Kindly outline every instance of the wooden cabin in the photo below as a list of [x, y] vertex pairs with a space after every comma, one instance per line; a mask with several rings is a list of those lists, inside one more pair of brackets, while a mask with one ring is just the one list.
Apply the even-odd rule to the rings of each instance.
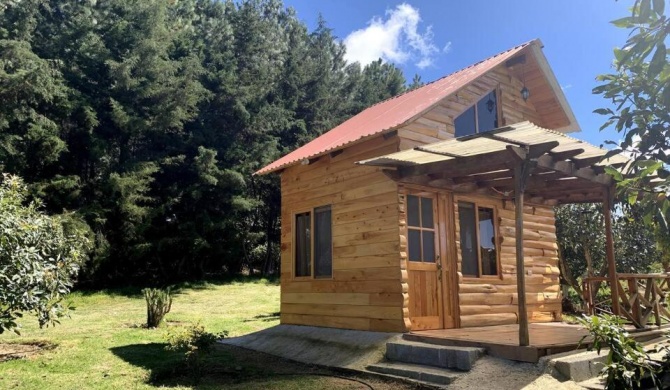
[[[534, 40], [496, 55], [426, 85], [373, 106], [262, 169], [255, 174], [281, 173], [281, 323], [389, 332], [525, 323], [561, 321], [561, 298], [555, 224], [553, 206], [561, 203], [600, 200], [606, 191], [601, 173], [589, 169], [606, 152], [563, 134], [580, 130], [578, 124], [542, 51], [541, 41]], [[520, 200], [514, 193], [518, 181], [516, 172], [531, 177]], [[524, 153], [529, 164], [516, 165], [515, 158]], [[527, 167], [538, 168], [529, 176]]]

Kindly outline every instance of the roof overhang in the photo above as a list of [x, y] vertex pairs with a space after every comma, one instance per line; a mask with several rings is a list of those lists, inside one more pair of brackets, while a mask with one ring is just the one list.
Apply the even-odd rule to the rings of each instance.
[[622, 167], [630, 162], [625, 156], [616, 155], [605, 159], [608, 150], [602, 149], [559, 132], [541, 128], [530, 122], [522, 122], [488, 132], [439, 142], [358, 162], [361, 165], [395, 168], [385, 172], [393, 179], [402, 182], [448, 189], [457, 192], [489, 194], [509, 198], [513, 197], [514, 185], [514, 167], [519, 158], [530, 158], [535, 168], [527, 181], [526, 193], [532, 202], [550, 205], [573, 203], [600, 202], [608, 189], [614, 185], [612, 177], [605, 172], [605, 166]]

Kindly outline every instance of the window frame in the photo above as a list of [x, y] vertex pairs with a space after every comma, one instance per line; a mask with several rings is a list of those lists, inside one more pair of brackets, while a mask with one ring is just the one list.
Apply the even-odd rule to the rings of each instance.
[[[292, 256], [291, 263], [291, 272], [292, 280], [300, 281], [301, 280], [333, 280], [334, 243], [333, 236], [333, 209], [332, 204], [326, 204], [309, 208], [299, 209], [292, 212], [291, 247]], [[315, 210], [329, 206], [331, 215], [330, 221], [331, 229], [330, 228], [331, 236], [330, 244], [331, 250], [331, 271], [330, 276], [315, 276], [315, 248], [316, 244], [314, 231], [315, 227]], [[296, 271], [297, 233], [297, 224], [296, 222], [297, 216], [308, 212], [310, 216], [310, 226], [312, 230], [310, 236], [310, 275], [302, 276], [296, 276]]]
[[[460, 271], [464, 281], [481, 282], [481, 280], [502, 280], [501, 249], [501, 239], [500, 222], [498, 210], [499, 205], [490, 201], [472, 198], [464, 196], [454, 196], [454, 207], [458, 217], [455, 222], [458, 224], [458, 236], [456, 237], [457, 247], [457, 259], [460, 263]], [[460, 242], [460, 228], [461, 216], [458, 211], [458, 207], [460, 202], [473, 204], [475, 208], [475, 220], [477, 244], [479, 248], [480, 242], [479, 215], [479, 207], [492, 209], [493, 213], [494, 232], [496, 237], [495, 241], [496, 257], [496, 275], [482, 275], [482, 259], [480, 250], [476, 250], [478, 262], [478, 275], [466, 275], [462, 273], [462, 250]]]
[[[412, 268], [421, 268], [435, 266], [441, 261], [441, 253], [439, 237], [439, 227], [438, 194], [434, 192], [411, 188], [407, 188], [407, 191], [404, 195], [404, 202], [406, 219], [405, 228], [405, 235], [407, 242], [407, 257], [406, 261], [408, 266], [411, 264]], [[411, 229], [421, 231], [433, 231], [435, 249], [434, 250], [435, 257], [433, 262], [428, 262], [423, 260], [423, 238], [420, 239], [422, 259], [421, 261], [411, 261], [409, 253], [409, 230]], [[433, 203], [433, 207], [432, 211], [433, 217], [433, 228], [425, 228], [422, 226], [409, 227], [409, 217], [408, 196], [415, 196], [421, 198], [430, 198]], [[421, 207], [419, 207], [419, 219], [421, 222]]]
[[[496, 99], [496, 114], [498, 122], [498, 128], [503, 127], [503, 116], [501, 100], [502, 95], [500, 85], [499, 83], [497, 86], [489, 90], [482, 95], [477, 97], [477, 99], [466, 107], [460, 112], [454, 116], [452, 121], [454, 128], [454, 137], [457, 138], [472, 136], [480, 133], [479, 128], [479, 118], [477, 110], [477, 106], [480, 101], [484, 99], [487, 95], [491, 93], [495, 93]], [[462, 115], [472, 107], [474, 108], [475, 133], [456, 137], [456, 119]]]

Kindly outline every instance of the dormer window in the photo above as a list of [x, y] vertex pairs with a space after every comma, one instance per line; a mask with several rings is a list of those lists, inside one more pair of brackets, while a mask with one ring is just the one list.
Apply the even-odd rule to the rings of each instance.
[[496, 89], [487, 94], [474, 105], [455, 118], [454, 122], [455, 128], [455, 136], [460, 137], [489, 131], [499, 127], [499, 111]]

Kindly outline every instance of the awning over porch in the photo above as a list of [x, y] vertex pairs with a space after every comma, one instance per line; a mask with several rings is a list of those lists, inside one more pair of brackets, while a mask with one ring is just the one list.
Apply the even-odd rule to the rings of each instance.
[[522, 122], [488, 132], [438, 142], [358, 162], [362, 165], [396, 168], [395, 172], [388, 172], [394, 179], [442, 188], [449, 188], [455, 191], [484, 193], [493, 192], [506, 197], [514, 196], [514, 170], [519, 160], [529, 158], [534, 166], [527, 179], [525, 189], [527, 198], [537, 203], [553, 204], [591, 202], [602, 202], [605, 188], [611, 186], [612, 180], [605, 172], [605, 166], [621, 167], [628, 163], [628, 158], [618, 155], [603, 159], [608, 151], [561, 133], [539, 127], [530, 122]]

